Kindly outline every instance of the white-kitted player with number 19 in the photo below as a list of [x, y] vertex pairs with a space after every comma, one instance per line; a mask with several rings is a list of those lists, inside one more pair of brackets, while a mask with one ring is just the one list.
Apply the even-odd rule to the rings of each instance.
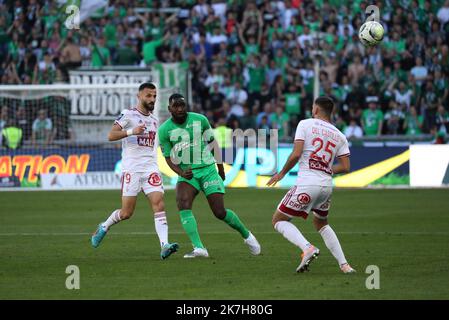
[[[327, 218], [330, 206], [332, 191], [332, 174], [349, 172], [350, 168], [349, 157], [350, 153], [348, 143], [344, 134], [339, 131], [331, 122], [331, 116], [334, 106], [333, 100], [328, 97], [320, 97], [315, 100], [312, 110], [313, 118], [300, 121], [297, 127], [294, 144], [294, 148], [282, 170], [271, 178], [266, 185], [273, 186], [279, 181], [299, 162], [298, 178], [295, 186], [290, 189], [278, 206], [273, 216], [272, 223], [275, 229], [291, 242], [302, 250], [302, 259], [296, 271], [301, 272], [308, 270], [310, 264], [320, 253], [319, 249], [307, 241], [295, 225], [289, 221], [294, 217], [301, 217], [306, 219], [311, 211], [313, 212], [313, 221], [316, 229], [322, 237], [326, 245], [338, 262], [343, 273], [354, 273], [355, 271], [347, 262], [338, 239], [335, 233], [328, 223]], [[339, 164], [333, 164], [336, 156]]]
[[152, 83], [144, 83], [139, 86], [138, 99], [138, 105], [133, 110], [124, 110], [114, 123], [108, 137], [110, 141], [122, 140], [122, 208], [114, 211], [107, 220], [99, 224], [96, 231], [91, 238], [92, 247], [98, 247], [111, 226], [131, 217], [135, 209], [137, 196], [141, 191], [145, 194], [154, 213], [155, 228], [161, 244], [161, 258], [165, 259], [178, 250], [178, 243], [168, 243], [168, 225], [164, 206], [164, 192], [161, 175], [157, 163], [157, 133], [159, 125], [159, 121], [153, 114], [157, 93], [156, 86]]

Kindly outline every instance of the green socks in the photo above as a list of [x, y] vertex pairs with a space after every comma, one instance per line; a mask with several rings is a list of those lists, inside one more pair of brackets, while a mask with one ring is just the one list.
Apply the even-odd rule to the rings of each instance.
[[[198, 231], [196, 220], [193, 215], [192, 210], [179, 210], [181, 220], [181, 224], [189, 238], [195, 248], [205, 248], [201, 241]], [[224, 221], [232, 228], [238, 231], [245, 240], [249, 237], [249, 230], [245, 226], [240, 220], [236, 213], [235, 214], [232, 210], [226, 209], [226, 215]]]
[[181, 210], [180, 212], [179, 210], [181, 220], [181, 224], [192, 243], [195, 248], [204, 248], [199, 236], [196, 219], [195, 218], [192, 213], [192, 210]]
[[224, 219], [225, 222], [231, 227], [236, 230], [241, 234], [244, 239], [247, 239], [249, 236], [249, 231], [245, 226], [240, 220], [236, 213], [229, 209], [226, 209], [226, 215]]

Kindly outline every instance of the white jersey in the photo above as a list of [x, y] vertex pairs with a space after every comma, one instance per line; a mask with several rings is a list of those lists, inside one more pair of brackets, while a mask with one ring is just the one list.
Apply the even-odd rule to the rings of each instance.
[[349, 156], [350, 152], [346, 137], [334, 126], [330, 123], [319, 119], [307, 119], [299, 122], [295, 136], [295, 140], [304, 140], [304, 146], [302, 154], [299, 161], [299, 168], [297, 181], [297, 185], [305, 186], [309, 185], [316, 186], [332, 186], [332, 167], [335, 157]]
[[135, 109], [129, 110], [123, 110], [120, 116], [114, 123], [117, 124], [124, 130], [132, 129], [140, 125], [145, 124], [146, 128], [144, 132], [140, 135], [132, 135], [122, 139], [122, 172], [148, 172], [157, 167], [157, 138], [156, 138], [159, 122], [157, 118], [152, 114], [146, 115]]

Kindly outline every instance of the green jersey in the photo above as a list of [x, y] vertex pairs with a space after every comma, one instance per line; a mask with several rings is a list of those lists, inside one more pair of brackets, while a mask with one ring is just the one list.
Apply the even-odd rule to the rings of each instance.
[[208, 166], [215, 163], [214, 157], [208, 147], [208, 143], [214, 139], [213, 132], [209, 123], [208, 119], [204, 116], [198, 113], [188, 112], [186, 121], [182, 124], [175, 123], [171, 118], [165, 121], [160, 127], [158, 131], [159, 141], [164, 157], [171, 157], [172, 161], [176, 164], [183, 170], [190, 168], [196, 169]]
[[377, 135], [378, 131], [379, 125], [383, 120], [383, 114], [381, 110], [375, 110], [367, 109], [363, 111], [362, 116], [362, 121], [364, 124], [364, 128], [366, 136], [367, 135]]
[[288, 93], [283, 96], [285, 96], [285, 100], [286, 112], [289, 114], [300, 114], [301, 112], [301, 95], [298, 93]]
[[418, 135], [422, 133], [421, 129], [419, 128], [422, 126], [423, 122], [423, 116], [419, 115], [419, 116], [414, 117], [410, 115], [407, 115], [405, 119], [407, 126], [406, 134], [409, 135]]

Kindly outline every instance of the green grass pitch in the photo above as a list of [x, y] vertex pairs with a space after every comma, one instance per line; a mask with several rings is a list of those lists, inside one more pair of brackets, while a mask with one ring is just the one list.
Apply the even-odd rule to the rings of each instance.
[[[336, 299], [449, 299], [449, 191], [444, 189], [394, 190], [335, 190], [329, 221], [337, 233], [348, 260], [358, 272], [354, 276], [343, 275], [310, 220], [295, 219], [295, 223], [309, 240], [321, 249], [321, 256], [311, 266], [311, 272], [298, 275], [295, 270], [299, 262], [299, 250], [271, 228], [271, 215], [286, 190], [264, 189], [228, 189], [225, 200], [228, 207], [234, 210], [261, 242], [262, 256], [251, 256], [241, 237], [225, 224], [214, 218], [203, 195], [198, 196], [193, 207], [203, 241], [211, 255], [210, 259], [184, 260], [182, 255], [192, 249], [182, 229], [176, 209], [174, 191], [167, 191], [166, 196], [170, 240], [180, 242], [180, 251], [164, 261], [159, 259], [160, 250], [152, 216], [146, 200], [140, 194], [134, 218], [113, 227], [98, 249], [91, 248], [89, 239], [97, 224], [108, 216], [120, 203], [120, 191], [40, 192], [0, 192], [0, 299]], [[80, 290], [68, 290], [65, 286], [67, 265], [77, 265], [80, 270]], [[368, 275], [365, 271], [370, 264], [380, 268], [380, 289], [367, 290], [365, 284]]]

